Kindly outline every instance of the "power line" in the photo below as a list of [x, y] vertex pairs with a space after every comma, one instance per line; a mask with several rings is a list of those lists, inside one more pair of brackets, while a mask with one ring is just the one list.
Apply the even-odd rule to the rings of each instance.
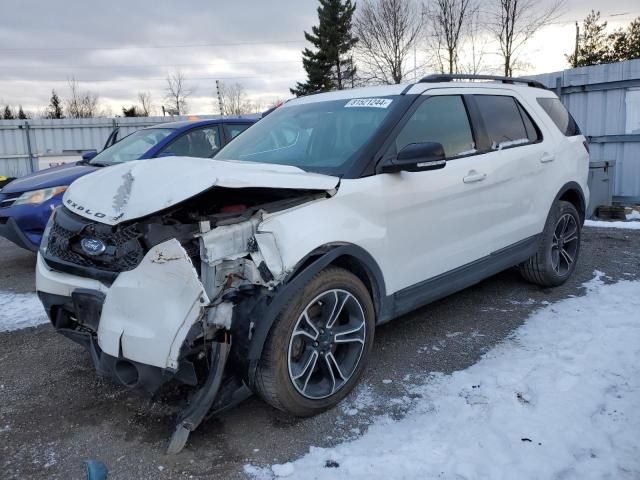
[[[79, 83], [123, 82], [126, 81], [166, 81], [167, 77], [147, 77], [143, 76], [137, 77], [133, 77], [129, 76], [125, 77], [118, 77], [106, 79], [82, 79], [77, 77], [73, 78]], [[273, 74], [272, 72], [260, 75], [248, 75], [221, 77], [222, 76], [184, 78], [186, 79], [183, 80], [191, 82], [205, 80], [230, 80], [241, 79], [264, 78], [268, 75]], [[60, 79], [54, 79], [49, 78], [45, 79], [32, 80], [36, 82], [67, 82], [70, 78]], [[20, 81], [24, 82], [26, 80], [15, 78], [5, 78], [0, 80], [1, 81]]]
[[[49, 47], [0, 47], [0, 51], [19, 51], [23, 52], [32, 51], [77, 51], [81, 50], [88, 51], [98, 51], [102, 50], [111, 51], [152, 49], [193, 48], [218, 47], [234, 47], [264, 45], [297, 44], [306, 44], [306, 40], [300, 39], [295, 40], [259, 41], [229, 42], [220, 42], [189, 44], [146, 45], [110, 46], [71, 46]], [[623, 16], [628, 15], [635, 15], [639, 12], [622, 12], [601, 16], [601, 18], [606, 18]], [[547, 24], [554, 24], [573, 23], [581, 19], [566, 20], [549, 22]], [[490, 14], [495, 12], [480, 10], [480, 13]]]
[[[606, 15], [599, 17], [604, 19], [607, 18], [620, 17], [630, 15], [635, 15], [639, 13], [640, 13], [640, 12], [620, 12], [622, 13], [618, 13]], [[556, 21], [548, 22], [548, 24], [568, 24], [582, 21], [585, 19], [573, 19], [569, 20], [564, 20], [560, 21], [560, 20]]]
[[301, 60], [257, 60], [259, 61], [235, 62], [230, 62], [222, 61], [215, 63], [197, 63], [175, 64], [149, 64], [127, 65], [115, 65], [111, 64], [99, 65], [16, 65], [3, 65], [1, 69], [10, 68], [16, 68], [20, 69], [25, 68], [40, 68], [83, 69], [102, 69], [109, 68], [128, 69], [147, 68], [160, 67], [169, 68], [206, 66], [242, 65], [267, 64], [274, 64], [301, 63]]
[[0, 51], [63, 51], [86, 50], [127, 50], [150, 49], [192, 48], [211, 47], [225, 47], [246, 46], [267, 45], [290, 44], [303, 44], [307, 41], [299, 39], [297, 40], [265, 41], [253, 41], [241, 42], [221, 43], [217, 42], [213, 43], [189, 44], [159, 45], [134, 45], [115, 47], [105, 47], [101, 46], [97, 47], [79, 46], [45, 47], [1, 47]]
[[[639, 15], [640, 11], [633, 12], [625, 12], [615, 13], [607, 15], [601, 15], [600, 18], [604, 19], [608, 18], [625, 16], [630, 15]], [[575, 23], [576, 21], [580, 22], [584, 19], [577, 19], [573, 19], [561, 20], [557, 20], [546, 22], [545, 25], [562, 24], [568, 24]], [[478, 10], [478, 12], [483, 14], [490, 15], [494, 15], [496, 12], [485, 10]]]

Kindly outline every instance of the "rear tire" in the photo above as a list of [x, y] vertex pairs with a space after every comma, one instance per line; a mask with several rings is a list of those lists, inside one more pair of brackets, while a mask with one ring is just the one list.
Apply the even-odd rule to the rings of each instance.
[[330, 266], [316, 275], [285, 306], [272, 327], [265, 344], [256, 374], [256, 391], [263, 399], [274, 407], [296, 416], [312, 416], [335, 406], [351, 391], [358, 381], [367, 363], [373, 343], [375, 323], [375, 312], [369, 292], [357, 276], [343, 269]]
[[560, 286], [570, 277], [574, 270], [579, 256], [581, 236], [581, 219], [576, 209], [571, 203], [564, 201], [558, 201], [553, 206], [548, 216], [539, 246], [536, 254], [520, 265], [520, 272], [527, 281], [546, 287]]

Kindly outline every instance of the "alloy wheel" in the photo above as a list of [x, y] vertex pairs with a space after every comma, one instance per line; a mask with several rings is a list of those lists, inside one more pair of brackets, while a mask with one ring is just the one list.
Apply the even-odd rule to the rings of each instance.
[[566, 275], [571, 269], [576, 259], [579, 245], [578, 225], [574, 216], [568, 213], [564, 213], [557, 221], [554, 231], [551, 248], [551, 259], [553, 268], [556, 273], [562, 276]]
[[298, 392], [306, 398], [316, 400], [329, 397], [334, 394], [346, 384], [356, 370], [365, 347], [366, 333], [366, 322], [363, 307], [354, 295], [345, 290], [333, 289], [324, 292], [313, 299], [305, 308], [297, 320], [289, 342], [288, 355], [288, 369], [290, 380]]

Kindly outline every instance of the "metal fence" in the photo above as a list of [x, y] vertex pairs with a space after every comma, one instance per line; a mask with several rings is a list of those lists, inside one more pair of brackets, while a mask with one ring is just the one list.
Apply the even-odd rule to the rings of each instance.
[[[557, 92], [588, 138], [590, 143], [592, 161], [616, 161], [614, 188], [614, 196], [640, 199], [640, 59], [610, 64], [585, 67], [532, 76]], [[100, 150], [111, 131], [117, 126], [121, 129], [120, 138], [140, 128], [160, 123], [191, 118], [190, 117], [158, 117], [75, 119], [49, 120], [45, 119], [25, 120], [0, 120], [0, 175], [11, 176], [20, 176], [38, 169], [43, 157], [54, 159], [58, 156], [78, 155], [87, 150], [95, 149]], [[213, 115], [198, 118], [217, 118]]]
[[610, 64], [592, 66], [539, 75], [531, 76], [555, 91], [572, 114], [589, 140], [592, 161], [615, 161], [614, 196], [640, 200], [640, 59]]
[[[218, 118], [220, 115], [203, 115], [198, 117], [184, 116], [113, 118], [1, 120], [0, 121], [0, 175], [18, 177], [38, 170], [43, 164], [54, 163], [58, 160], [75, 159], [84, 152], [90, 150], [101, 150], [107, 138], [114, 128], [120, 127], [119, 138], [141, 128], [167, 122], [185, 120], [197, 118], [201, 119]], [[42, 162], [47, 158], [52, 162]]]

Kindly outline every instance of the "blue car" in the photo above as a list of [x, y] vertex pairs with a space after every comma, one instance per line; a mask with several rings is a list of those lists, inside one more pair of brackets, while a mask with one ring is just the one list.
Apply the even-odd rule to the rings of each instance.
[[98, 154], [94, 152], [85, 155], [80, 162], [47, 169], [13, 180], [0, 190], [0, 235], [21, 247], [35, 252], [39, 247], [42, 235], [52, 210], [61, 204], [63, 193], [70, 184], [78, 178], [101, 168], [129, 161], [167, 156], [213, 157], [221, 147], [254, 123], [257, 119], [245, 118], [227, 118], [220, 119], [166, 123], [136, 131], [110, 146]]

